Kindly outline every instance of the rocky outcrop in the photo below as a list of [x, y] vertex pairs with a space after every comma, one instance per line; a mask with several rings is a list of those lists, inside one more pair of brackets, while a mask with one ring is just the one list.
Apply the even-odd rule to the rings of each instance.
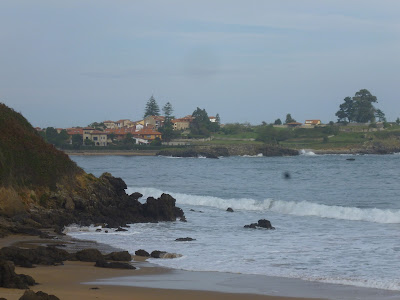
[[11, 288], [22, 289], [26, 289], [35, 284], [36, 284], [34, 279], [28, 275], [18, 274], [15, 273], [15, 267], [13, 262], [0, 259], [0, 287]]
[[18, 299], [21, 300], [60, 300], [59, 298], [53, 295], [50, 295], [41, 291], [36, 292], [29, 290], [28, 290]]
[[296, 150], [286, 148], [275, 145], [268, 145], [246, 144], [233, 144], [235, 145], [223, 146], [215, 146], [211, 145], [203, 146], [193, 146], [186, 148], [181, 149], [177, 149], [163, 150], [158, 152], [157, 155], [165, 156], [182, 157], [201, 157], [214, 158], [230, 156], [238, 156], [249, 155], [253, 156], [261, 154], [264, 156], [294, 156], [299, 155], [298, 151]]
[[174, 221], [178, 218], [185, 220], [183, 211], [175, 206], [175, 201], [170, 195], [164, 195], [158, 199], [150, 198], [144, 205], [137, 200], [143, 196], [139, 193], [127, 195], [125, 191], [127, 187], [124, 181], [120, 178], [114, 177], [109, 173], [105, 173], [98, 178], [91, 174], [87, 174], [72, 161], [66, 154], [45, 142], [37, 132], [22, 115], [0, 103], [0, 170], [0, 236], [18, 232], [29, 234], [41, 235], [40, 228], [54, 228], [57, 232], [61, 232], [63, 227], [72, 223], [83, 225], [102, 223], [109, 227], [122, 229], [127, 223], [168, 221]]
[[3, 247], [0, 251], [0, 259], [11, 261], [16, 265], [23, 267], [32, 268], [34, 264], [47, 265], [58, 265], [63, 264], [63, 261], [69, 259], [70, 255], [66, 250], [60, 249], [51, 246], [47, 247], [40, 246], [36, 248], [32, 249], [24, 249], [12, 246], [10, 247]]
[[248, 225], [245, 225], [244, 228], [250, 228], [254, 229], [259, 228], [271, 229], [272, 230], [276, 228], [272, 226], [269, 220], [263, 219], [260, 220], [259, 219], [257, 223], [252, 223]]
[[135, 267], [128, 263], [120, 262], [108, 262], [104, 260], [99, 260], [98, 262], [97, 260], [95, 266], [98, 267], [106, 268], [123, 269], [132, 269], [132, 270], [136, 269]]
[[135, 251], [135, 255], [137, 256], [146, 257], [150, 257], [150, 254], [146, 251], [142, 249], [138, 249], [140, 250]]

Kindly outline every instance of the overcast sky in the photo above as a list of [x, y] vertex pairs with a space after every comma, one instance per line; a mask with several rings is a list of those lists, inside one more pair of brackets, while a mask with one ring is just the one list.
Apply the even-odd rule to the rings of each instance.
[[173, 106], [175, 117], [181, 117], [190, 114], [198, 107], [205, 108], [209, 115], [219, 114], [223, 123], [235, 122], [268, 123], [278, 118], [284, 119], [288, 112], [300, 123], [307, 119], [320, 119], [324, 122], [336, 121], [335, 113], [345, 97], [365, 88], [378, 98], [377, 107], [384, 111], [390, 122], [400, 116], [400, 98], [397, 94], [400, 81], [400, 0], [241, 0], [140, 0], [78, 0], [59, 1], [49, 0], [0, 0], [0, 101], [20, 112], [35, 126], [43, 127], [52, 126], [57, 127], [84, 126], [95, 121], [127, 119], [139, 120], [143, 115], [146, 102], [153, 94], [161, 108], [168, 100]]

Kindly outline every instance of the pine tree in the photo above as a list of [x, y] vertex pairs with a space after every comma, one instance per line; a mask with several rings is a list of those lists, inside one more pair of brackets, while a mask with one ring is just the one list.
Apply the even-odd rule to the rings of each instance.
[[160, 114], [160, 110], [158, 105], [155, 99], [152, 94], [146, 105], [144, 116], [145, 119], [148, 116], [159, 116]]
[[173, 109], [172, 106], [170, 102], [167, 102], [162, 109], [163, 113], [164, 111], [165, 121], [170, 121], [172, 118]]
[[216, 115], [216, 123], [220, 125], [221, 123], [220, 117], [218, 113]]

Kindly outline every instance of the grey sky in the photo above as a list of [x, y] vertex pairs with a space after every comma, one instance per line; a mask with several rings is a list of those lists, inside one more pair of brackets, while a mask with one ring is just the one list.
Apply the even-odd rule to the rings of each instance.
[[306, 119], [336, 120], [335, 113], [345, 97], [365, 88], [378, 97], [378, 106], [385, 112], [390, 121], [400, 116], [400, 102], [397, 95], [397, 87], [400, 81], [400, 1], [340, 0], [248, 0], [244, 1], [224, 0], [213, 1], [167, 0], [126, 1], [118, 0], [42, 1], [0, 0], [0, 101], [23, 113], [34, 126], [68, 127], [75, 125], [83, 126], [95, 121], [129, 119], [138, 120], [142, 117], [146, 101], [153, 94], [161, 108], [167, 101], [172, 102], [175, 116], [180, 117], [192, 113], [197, 107], [205, 108], [210, 115], [220, 114], [222, 122], [249, 122], [256, 125], [262, 121], [271, 122], [290, 113], [298, 121], [302, 122]]

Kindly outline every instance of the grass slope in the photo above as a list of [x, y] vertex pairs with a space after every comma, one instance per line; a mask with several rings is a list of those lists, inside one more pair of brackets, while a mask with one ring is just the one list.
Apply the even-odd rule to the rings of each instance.
[[30, 188], [43, 187], [55, 189], [57, 184], [62, 178], [75, 175], [83, 171], [64, 153], [58, 150], [52, 145], [46, 143], [31, 125], [21, 114], [16, 112], [2, 103], [0, 103], [0, 186], [18, 188], [23, 187]]

